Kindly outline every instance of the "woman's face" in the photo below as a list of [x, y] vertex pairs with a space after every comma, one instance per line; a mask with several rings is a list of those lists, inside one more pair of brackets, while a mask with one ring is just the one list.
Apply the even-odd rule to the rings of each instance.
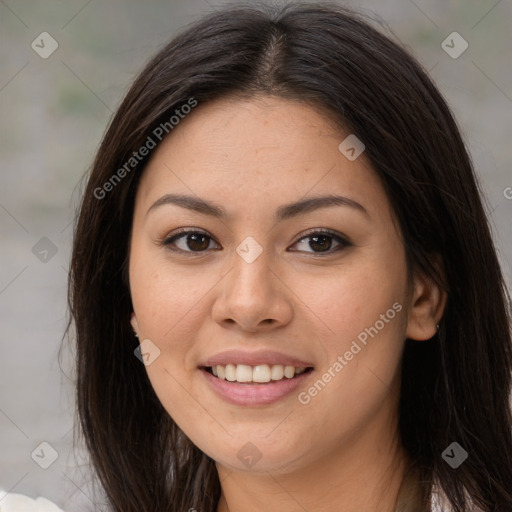
[[[350, 133], [341, 133], [324, 115], [301, 103], [268, 97], [249, 100], [222, 100], [197, 107], [156, 150], [143, 175], [136, 196], [129, 271], [133, 307], [132, 324], [141, 341], [149, 379], [161, 403], [183, 431], [203, 452], [230, 469], [289, 471], [313, 465], [330, 456], [346, 454], [353, 446], [376, 445], [395, 435], [399, 386], [399, 362], [405, 336], [426, 339], [435, 334], [435, 322], [414, 321], [414, 301], [421, 289], [407, 282], [405, 254], [383, 186], [362, 155], [354, 160], [350, 150], [338, 148]], [[339, 200], [319, 201], [327, 197], [339, 196]], [[187, 196], [177, 203], [172, 196]]]

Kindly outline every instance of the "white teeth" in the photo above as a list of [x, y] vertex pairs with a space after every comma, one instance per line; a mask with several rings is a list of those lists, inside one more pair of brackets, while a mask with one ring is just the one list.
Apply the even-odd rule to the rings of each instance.
[[281, 365], [273, 365], [271, 371], [271, 379], [274, 380], [279, 380], [283, 379], [284, 375], [284, 367]]
[[[233, 364], [227, 364], [225, 368], [225, 379], [232, 382], [236, 380], [236, 366]], [[218, 365], [217, 371], [218, 369], [220, 365]]]
[[252, 381], [252, 377], [253, 371], [251, 366], [240, 364], [236, 366], [236, 380], [239, 382], [250, 382]]
[[252, 371], [252, 382], [265, 383], [271, 381], [271, 374], [270, 367], [265, 364], [263, 365], [259, 365], [254, 367]]
[[212, 373], [220, 379], [232, 382], [236, 381], [243, 383], [251, 382], [260, 383], [266, 383], [271, 381], [278, 381], [284, 378], [291, 379], [296, 375], [300, 375], [306, 371], [306, 367], [300, 367], [296, 368], [289, 365], [285, 366], [281, 365], [269, 365], [265, 364], [253, 366], [241, 364], [237, 365], [229, 364], [225, 366], [219, 365], [212, 367]]
[[284, 371], [284, 376], [287, 378], [293, 378], [293, 377], [295, 374], [295, 368], [292, 366], [285, 366]]

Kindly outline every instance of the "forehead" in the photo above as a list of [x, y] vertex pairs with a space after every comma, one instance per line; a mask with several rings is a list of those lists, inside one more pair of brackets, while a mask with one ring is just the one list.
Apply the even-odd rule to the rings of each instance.
[[260, 206], [270, 201], [287, 202], [309, 194], [314, 195], [336, 192], [370, 202], [369, 209], [388, 209], [387, 200], [379, 180], [363, 154], [352, 162], [340, 151], [339, 146], [350, 134], [345, 132], [321, 111], [301, 102], [272, 97], [260, 97], [252, 99], [221, 99], [198, 107], [180, 122], [158, 147], [147, 165], [138, 189], [138, 202], [145, 203], [155, 200], [164, 193], [177, 192], [191, 194], [223, 202], [249, 206], [247, 198], [258, 195]]

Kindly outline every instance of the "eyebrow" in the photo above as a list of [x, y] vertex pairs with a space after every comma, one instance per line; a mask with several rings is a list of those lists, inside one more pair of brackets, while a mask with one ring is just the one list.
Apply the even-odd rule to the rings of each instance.
[[[314, 197], [286, 204], [279, 207], [276, 211], [274, 216], [276, 221], [283, 221], [299, 215], [305, 214], [321, 208], [336, 206], [346, 206], [357, 210], [364, 214], [369, 218], [369, 213], [362, 205], [354, 200], [347, 197], [336, 195], [328, 195], [324, 196]], [[163, 205], [175, 205], [206, 215], [221, 219], [227, 219], [228, 216], [225, 210], [221, 206], [197, 197], [178, 194], [166, 194], [153, 203], [146, 213], [146, 216], [155, 209]]]

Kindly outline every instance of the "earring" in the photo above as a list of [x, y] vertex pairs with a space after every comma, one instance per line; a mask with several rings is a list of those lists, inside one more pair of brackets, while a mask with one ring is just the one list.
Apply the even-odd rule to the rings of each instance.
[[138, 338], [139, 337], [135, 330], [133, 330], [133, 333], [136, 338]]
[[439, 331], [440, 327], [438, 323], [437, 325], [436, 328], [437, 326], [437, 331]]

